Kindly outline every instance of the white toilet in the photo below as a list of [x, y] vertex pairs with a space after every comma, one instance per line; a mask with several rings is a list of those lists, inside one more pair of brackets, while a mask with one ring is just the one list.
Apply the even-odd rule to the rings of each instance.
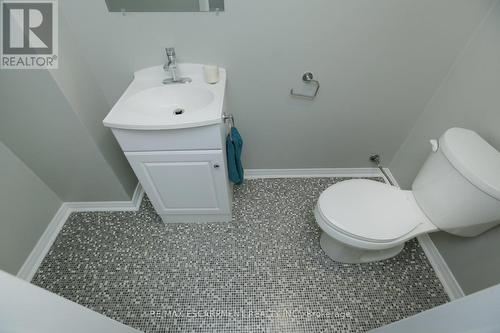
[[433, 151], [421, 169], [412, 186], [412, 191], [407, 191], [379, 182], [368, 180], [349, 180], [332, 185], [321, 194], [314, 212], [316, 220], [323, 231], [320, 240], [320, 245], [327, 255], [336, 261], [347, 263], [362, 263], [386, 259], [396, 255], [403, 249], [404, 242], [419, 235], [440, 230], [459, 236], [472, 237], [480, 234], [500, 223], [500, 153], [477, 134], [469, 129], [453, 128], [446, 131], [440, 139], [438, 145], [434, 140]]

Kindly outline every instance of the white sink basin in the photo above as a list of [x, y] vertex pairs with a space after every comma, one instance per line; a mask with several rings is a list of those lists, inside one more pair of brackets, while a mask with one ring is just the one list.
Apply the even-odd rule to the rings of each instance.
[[133, 81], [123, 95], [112, 109], [103, 122], [105, 126], [113, 128], [145, 130], [156, 130], [186, 128], [209, 125], [222, 122], [222, 116], [226, 79], [225, 70], [221, 68], [221, 79], [216, 85], [205, 84], [202, 73], [202, 65], [192, 64], [181, 64], [178, 71], [180, 76], [192, 78], [192, 83], [163, 85], [162, 81], [168, 76], [161, 66], [144, 69], [135, 73]]
[[175, 86], [167, 86], [151, 88], [135, 94], [126, 100], [125, 106], [127, 110], [122, 112], [141, 113], [145, 116], [151, 116], [160, 119], [177, 117], [194, 112], [200, 112], [214, 101], [214, 94], [209, 90], [197, 87], [193, 87], [188, 85], [177, 85]]

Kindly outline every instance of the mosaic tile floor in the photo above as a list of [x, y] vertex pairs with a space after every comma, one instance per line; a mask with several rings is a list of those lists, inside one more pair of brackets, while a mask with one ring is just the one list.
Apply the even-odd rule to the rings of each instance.
[[385, 261], [360, 265], [339, 264], [326, 257], [319, 246], [320, 230], [313, 219], [312, 210], [320, 192], [335, 182], [345, 179], [317, 178], [313, 179], [271, 179], [247, 181], [243, 186], [235, 188], [234, 219], [233, 223], [191, 224], [163, 224], [146, 197], [138, 212], [123, 212], [75, 213], [71, 215], [36, 275], [33, 283], [126, 324], [147, 332], [362, 332], [387, 324], [447, 302], [447, 296], [418, 243], [414, 240], [408, 242], [400, 256]]

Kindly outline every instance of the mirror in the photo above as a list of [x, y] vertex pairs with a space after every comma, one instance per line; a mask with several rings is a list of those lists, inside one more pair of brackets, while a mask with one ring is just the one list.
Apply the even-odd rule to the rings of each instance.
[[213, 12], [224, 11], [224, 0], [105, 0], [109, 11], [112, 12]]

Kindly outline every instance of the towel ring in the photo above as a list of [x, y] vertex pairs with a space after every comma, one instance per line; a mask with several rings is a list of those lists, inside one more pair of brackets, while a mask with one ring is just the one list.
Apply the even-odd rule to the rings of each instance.
[[227, 123], [228, 122], [231, 128], [236, 126], [235, 125], [234, 116], [232, 114], [224, 113], [223, 112], [222, 118], [225, 123]]
[[305, 72], [302, 77], [302, 81], [307, 84], [314, 84], [316, 85], [316, 89], [313, 95], [308, 95], [297, 93], [295, 93], [294, 89], [290, 89], [290, 95], [296, 97], [312, 100], [317, 96], [320, 88], [320, 84], [318, 80], [314, 80], [314, 74], [310, 72]]

